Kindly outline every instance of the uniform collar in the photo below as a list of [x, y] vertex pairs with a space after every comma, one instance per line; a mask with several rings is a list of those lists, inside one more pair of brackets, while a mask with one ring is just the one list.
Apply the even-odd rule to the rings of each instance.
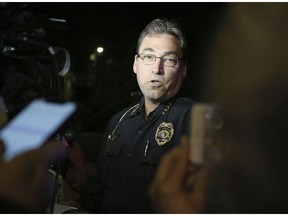
[[[167, 116], [166, 115], [169, 111], [177, 97], [177, 96], [172, 97], [174, 98], [169, 99], [166, 101], [160, 103], [154, 111], [150, 113], [150, 115], [154, 113], [156, 113], [159, 117], [163, 116]], [[144, 96], [142, 96], [137, 106], [131, 111], [131, 115], [129, 116], [135, 116], [144, 112]]]
[[155, 112], [158, 116], [162, 117], [160, 116], [166, 116], [166, 114], [170, 111], [170, 107], [171, 108], [174, 101], [175, 101], [175, 97], [172, 98], [167, 100], [168, 101], [161, 102], [158, 106], [153, 112]]

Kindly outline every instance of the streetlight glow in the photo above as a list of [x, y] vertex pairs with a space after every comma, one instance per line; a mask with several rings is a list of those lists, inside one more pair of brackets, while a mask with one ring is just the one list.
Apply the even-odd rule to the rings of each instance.
[[104, 48], [102, 47], [98, 47], [97, 50], [98, 53], [102, 53], [104, 50]]

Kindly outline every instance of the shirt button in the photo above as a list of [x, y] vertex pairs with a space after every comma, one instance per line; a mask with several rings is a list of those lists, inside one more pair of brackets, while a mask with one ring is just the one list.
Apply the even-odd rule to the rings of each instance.
[[137, 133], [140, 134], [141, 134], [141, 130], [137, 130]]
[[127, 155], [130, 160], [131, 156], [131, 155], [129, 154]]

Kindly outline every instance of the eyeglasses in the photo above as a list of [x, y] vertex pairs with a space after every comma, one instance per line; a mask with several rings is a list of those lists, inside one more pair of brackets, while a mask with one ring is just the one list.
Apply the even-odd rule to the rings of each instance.
[[183, 60], [183, 58], [179, 58], [166, 55], [167, 56], [158, 57], [152, 54], [147, 54], [141, 53], [143, 54], [137, 54], [136, 57], [141, 59], [143, 63], [143, 64], [147, 65], [151, 65], [155, 63], [156, 59], [156, 58], [160, 58], [163, 62], [165, 66], [171, 67], [175, 67], [179, 62], [179, 61]]

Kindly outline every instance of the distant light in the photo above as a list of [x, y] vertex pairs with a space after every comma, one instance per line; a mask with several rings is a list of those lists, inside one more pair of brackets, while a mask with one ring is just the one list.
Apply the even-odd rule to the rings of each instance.
[[3, 50], [4, 52], [8, 52], [13, 51], [16, 49], [14, 47], [6, 46], [5, 46]]
[[49, 20], [55, 22], [59, 22], [66, 23], [67, 21], [62, 19], [52, 18], [48, 18]]
[[90, 56], [90, 61], [96, 61], [96, 57], [97, 58], [95, 53], [92, 53]]
[[104, 50], [104, 48], [102, 47], [98, 47], [97, 50], [98, 53], [102, 53]]

